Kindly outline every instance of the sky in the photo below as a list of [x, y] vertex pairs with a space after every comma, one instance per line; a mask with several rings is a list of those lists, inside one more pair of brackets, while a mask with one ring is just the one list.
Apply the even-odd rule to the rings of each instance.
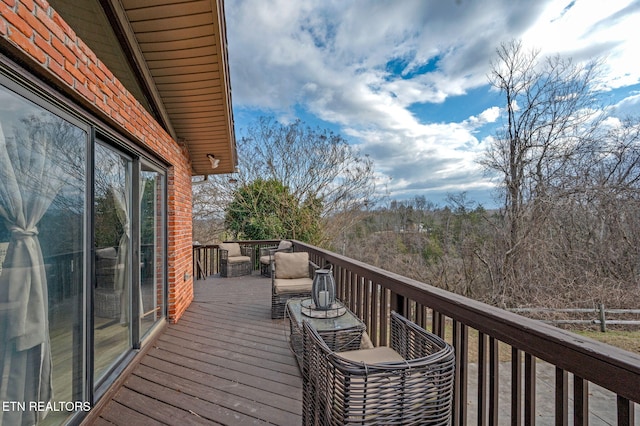
[[499, 204], [495, 190], [496, 181], [484, 171], [477, 161], [502, 123], [504, 100], [489, 85], [487, 77], [499, 43], [519, 39], [527, 49], [538, 49], [541, 55], [559, 55], [579, 62], [601, 57], [605, 67], [604, 89], [613, 114], [619, 116], [640, 115], [640, 0], [398, 0], [376, 1], [312, 0], [229, 0], [225, 6], [233, 106], [237, 138], [242, 138], [244, 129], [261, 116], [272, 116], [284, 124], [300, 119], [310, 126], [333, 130], [374, 161], [378, 189], [388, 191], [389, 199], [402, 200], [422, 196], [439, 206], [447, 205], [447, 196], [464, 192], [467, 200], [491, 209]]

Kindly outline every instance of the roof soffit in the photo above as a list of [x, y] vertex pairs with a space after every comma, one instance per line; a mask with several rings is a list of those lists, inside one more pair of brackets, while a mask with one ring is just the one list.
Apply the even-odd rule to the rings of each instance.
[[[135, 66], [145, 82], [151, 97], [172, 136], [187, 145], [192, 161], [192, 174], [199, 175], [233, 172], [237, 164], [224, 18], [224, 8], [221, 0], [103, 0], [117, 19], [120, 33], [126, 40]], [[212, 154], [221, 161], [219, 167], [212, 169], [207, 154]]]

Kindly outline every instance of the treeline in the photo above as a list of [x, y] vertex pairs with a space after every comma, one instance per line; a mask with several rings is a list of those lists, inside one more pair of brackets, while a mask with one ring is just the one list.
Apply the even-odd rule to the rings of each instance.
[[638, 276], [640, 264], [640, 199], [607, 200], [566, 199], [549, 207], [547, 215], [538, 222], [532, 216], [527, 235], [521, 239], [517, 248], [517, 261], [512, 261], [507, 253], [510, 241], [507, 216], [503, 210], [487, 210], [471, 203], [455, 203], [442, 207], [427, 203], [423, 196], [405, 201], [394, 201], [384, 207], [362, 213], [359, 222], [333, 240], [332, 248], [349, 256], [393, 272], [490, 304], [503, 307], [539, 306], [546, 307], [593, 307], [600, 303], [621, 308], [637, 308], [640, 304], [640, 281]]

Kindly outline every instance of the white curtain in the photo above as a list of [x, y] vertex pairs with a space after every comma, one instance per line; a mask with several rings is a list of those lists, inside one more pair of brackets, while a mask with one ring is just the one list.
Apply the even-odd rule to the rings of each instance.
[[[47, 283], [42, 253], [39, 242], [37, 225], [63, 185], [64, 172], [54, 159], [56, 148], [44, 132], [34, 131], [29, 138], [20, 139], [19, 144], [14, 137], [6, 137], [0, 123], [0, 215], [8, 225], [11, 235], [0, 278], [0, 401], [37, 401], [50, 402], [52, 397], [51, 371], [52, 363], [49, 336]], [[34, 424], [47, 413], [26, 410], [17, 411], [0, 411], [0, 425]]]
[[124, 186], [122, 186], [122, 179], [113, 179], [114, 184], [111, 187], [114, 199], [114, 203], [116, 210], [116, 214], [123, 228], [123, 234], [120, 239], [117, 257], [117, 267], [115, 273], [115, 289], [120, 292], [120, 323], [124, 324], [128, 323], [130, 283], [130, 262], [129, 257], [130, 235], [130, 187], [131, 189], [129, 168], [126, 165], [117, 171], [124, 171]]
[[[113, 179], [112, 190], [116, 210], [116, 214], [124, 230], [119, 242], [115, 280], [115, 289], [121, 291], [120, 324], [128, 324], [129, 314], [130, 276], [130, 263], [129, 250], [131, 238], [130, 233], [130, 206], [131, 180], [128, 165], [119, 170], [126, 172], [123, 179]], [[141, 286], [138, 286], [138, 291], [140, 318], [144, 311], [142, 304], [142, 293]], [[141, 201], [144, 194], [144, 183], [141, 179], [140, 192], [139, 196]], [[120, 185], [124, 179], [124, 186]]]

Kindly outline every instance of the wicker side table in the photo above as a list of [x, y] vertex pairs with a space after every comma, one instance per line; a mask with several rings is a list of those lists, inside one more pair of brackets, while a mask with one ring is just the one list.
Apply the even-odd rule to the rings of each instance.
[[303, 348], [303, 333], [302, 324], [305, 320], [316, 329], [329, 348], [335, 351], [347, 351], [360, 349], [361, 340], [366, 327], [364, 323], [352, 312], [339, 302], [337, 302], [344, 314], [332, 317], [313, 317], [303, 314], [304, 309], [303, 304], [307, 299], [292, 299], [287, 302], [285, 310], [285, 316], [289, 321], [289, 342], [291, 349], [296, 356], [299, 366], [302, 366]]
[[239, 262], [220, 262], [220, 277], [235, 277], [249, 275], [252, 273], [252, 266], [250, 260]]

